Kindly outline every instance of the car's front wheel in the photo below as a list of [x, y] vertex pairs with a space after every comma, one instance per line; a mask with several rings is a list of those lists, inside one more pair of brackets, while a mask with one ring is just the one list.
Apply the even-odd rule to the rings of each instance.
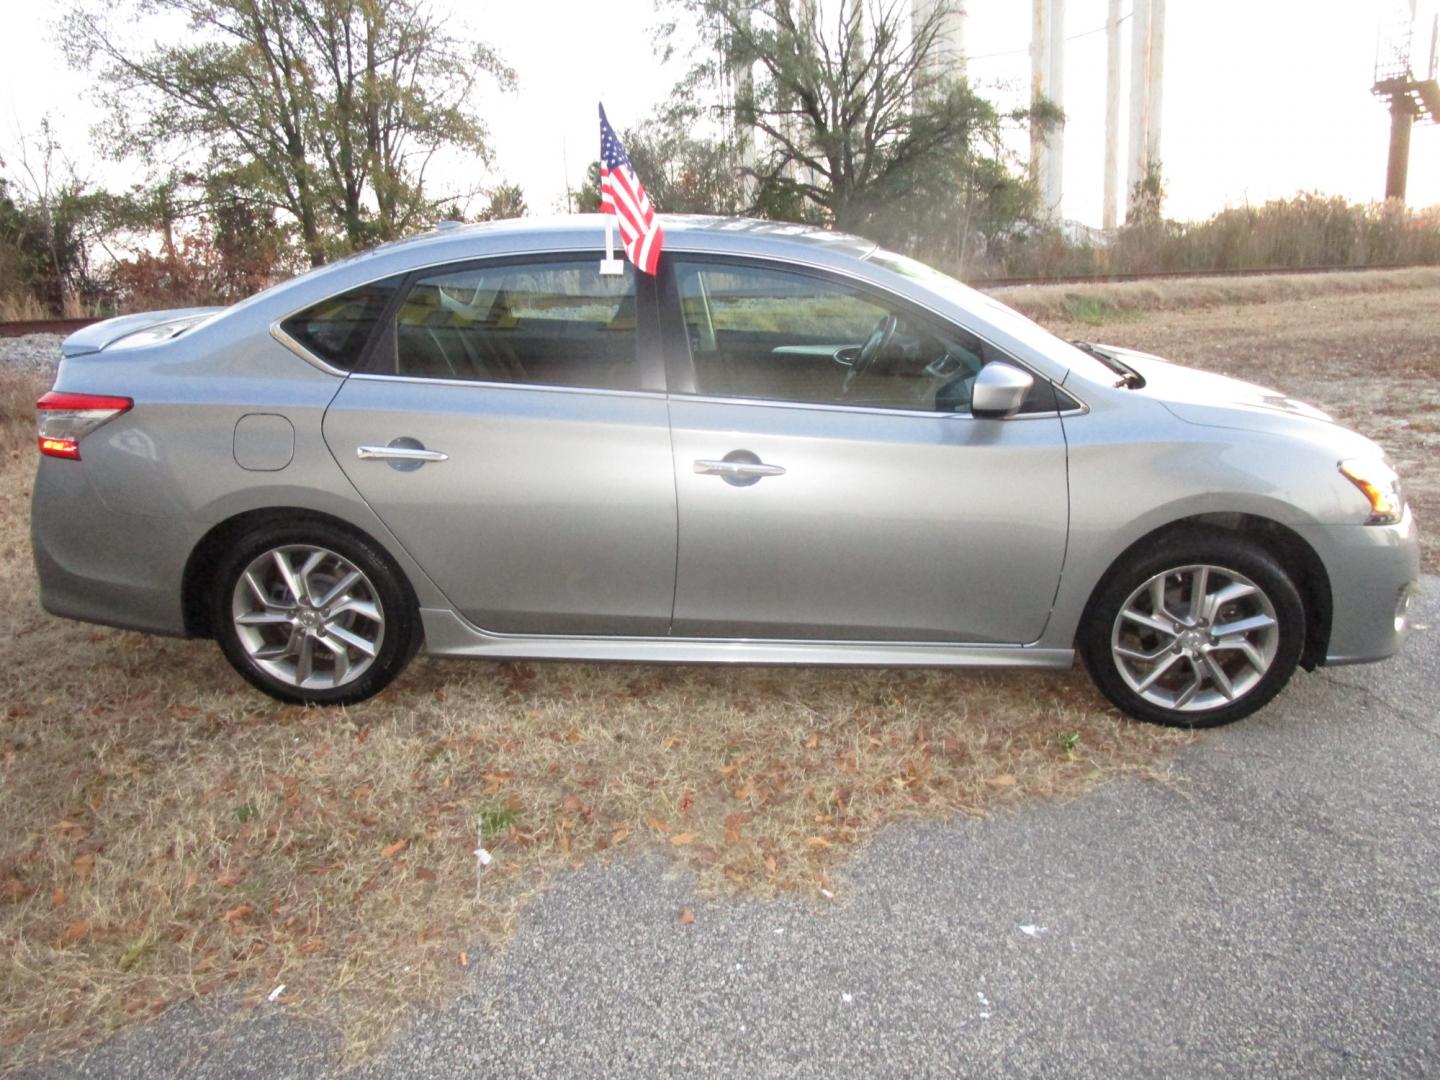
[[1297, 589], [1281, 565], [1264, 548], [1232, 533], [1196, 531], [1174, 534], [1137, 559], [1114, 570], [1101, 585], [1086, 614], [1079, 643], [1084, 662], [1101, 691], [1123, 711], [1141, 720], [1182, 727], [1213, 727], [1246, 717], [1270, 701], [1289, 680], [1299, 659], [1305, 635], [1305, 611]]
[[236, 670], [256, 687], [283, 701], [310, 704], [351, 704], [373, 696], [389, 684], [415, 654], [420, 635], [415, 601], [398, 570], [369, 540], [322, 521], [262, 524], [240, 536], [219, 563], [212, 595], [212, 623], [223, 651]]

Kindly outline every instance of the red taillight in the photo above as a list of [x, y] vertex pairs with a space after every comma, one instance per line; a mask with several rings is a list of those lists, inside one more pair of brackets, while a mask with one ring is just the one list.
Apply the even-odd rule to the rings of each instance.
[[38, 447], [43, 455], [79, 461], [79, 442], [85, 435], [133, 407], [133, 400], [125, 397], [50, 391], [36, 402]]

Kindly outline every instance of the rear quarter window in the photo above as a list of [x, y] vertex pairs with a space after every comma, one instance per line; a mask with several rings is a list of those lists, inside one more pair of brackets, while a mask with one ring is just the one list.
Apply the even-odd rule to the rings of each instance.
[[318, 358], [337, 368], [352, 370], [357, 366], [365, 348], [404, 277], [397, 276], [366, 284], [321, 301], [283, 320], [279, 326], [291, 339]]

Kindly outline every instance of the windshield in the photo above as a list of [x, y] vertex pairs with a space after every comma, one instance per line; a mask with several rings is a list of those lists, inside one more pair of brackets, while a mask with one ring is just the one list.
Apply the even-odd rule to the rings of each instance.
[[878, 249], [868, 257], [868, 261], [916, 282], [938, 295], [967, 309], [982, 311], [988, 321], [1019, 341], [1062, 362], [1085, 377], [1108, 384], [1114, 383], [1114, 373], [1094, 356], [1057, 337], [1017, 311], [945, 274], [916, 260], [897, 253]]

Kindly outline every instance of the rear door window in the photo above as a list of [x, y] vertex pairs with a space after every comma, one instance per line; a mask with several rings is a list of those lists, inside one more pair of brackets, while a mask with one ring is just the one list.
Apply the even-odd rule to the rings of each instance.
[[393, 358], [375, 368], [404, 376], [484, 382], [618, 390], [640, 389], [641, 377], [637, 354], [635, 281], [628, 263], [622, 276], [600, 276], [595, 258], [579, 260], [473, 266], [424, 274], [411, 283], [395, 315]]

